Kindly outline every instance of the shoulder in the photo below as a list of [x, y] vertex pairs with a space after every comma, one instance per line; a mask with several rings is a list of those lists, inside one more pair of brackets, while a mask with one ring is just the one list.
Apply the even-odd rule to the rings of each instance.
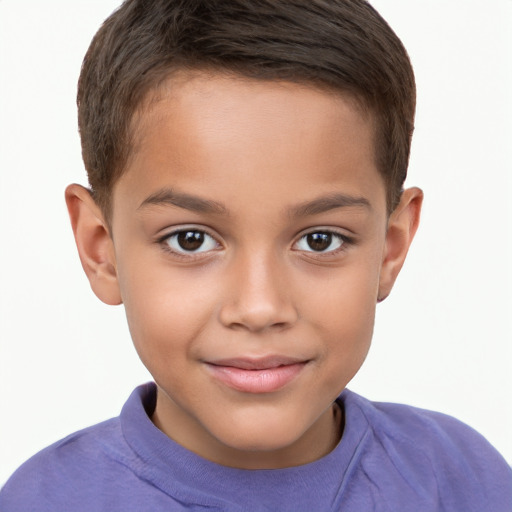
[[471, 460], [473, 464], [479, 461], [484, 464], [486, 460], [499, 461], [508, 469], [507, 465], [502, 457], [482, 435], [468, 425], [449, 415], [433, 411], [401, 404], [381, 402], [370, 402], [363, 399], [363, 408], [369, 421], [377, 435], [391, 438], [406, 445], [412, 444], [435, 460], [443, 460], [453, 454], [457, 454], [459, 461]]
[[115, 418], [74, 433], [39, 452], [24, 463], [11, 477], [0, 492], [0, 510], [10, 511], [35, 510], [41, 511], [52, 510], [60, 503], [69, 510], [82, 510], [85, 505], [83, 501], [82, 489], [94, 489], [101, 493], [101, 479], [106, 473], [122, 475], [125, 459], [131, 455], [124, 445], [119, 419]]
[[485, 509], [499, 511], [512, 509], [512, 470], [503, 458], [486, 439], [469, 426], [450, 416], [440, 413], [404, 405], [369, 401], [351, 392], [347, 392], [342, 396], [349, 408], [358, 408], [366, 418], [369, 428], [368, 452], [367, 457], [371, 460], [386, 459], [405, 480], [409, 479], [413, 485], [421, 486], [425, 485], [439, 495], [439, 501], [445, 504], [453, 503], [453, 507], [447, 506], [445, 510], [458, 510], [455, 504], [468, 501], [468, 510], [481, 510]]

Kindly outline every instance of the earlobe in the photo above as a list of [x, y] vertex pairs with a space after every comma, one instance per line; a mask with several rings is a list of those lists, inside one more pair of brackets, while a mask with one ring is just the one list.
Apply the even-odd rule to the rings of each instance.
[[378, 302], [384, 300], [390, 293], [396, 279], [402, 267], [411, 244], [419, 224], [421, 208], [423, 199], [423, 192], [417, 188], [410, 188], [403, 192], [400, 202], [391, 215], [388, 222], [386, 237], [379, 283], [378, 298]]
[[92, 289], [98, 298], [107, 304], [114, 305], [122, 303], [117, 277], [114, 247], [108, 227], [99, 208], [93, 199], [88, 189], [76, 184], [72, 184], [66, 188], [65, 196], [68, 210], [82, 266], [89, 280]]

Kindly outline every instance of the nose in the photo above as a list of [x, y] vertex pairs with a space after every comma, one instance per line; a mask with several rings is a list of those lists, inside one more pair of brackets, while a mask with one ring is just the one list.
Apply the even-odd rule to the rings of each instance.
[[259, 254], [240, 258], [230, 268], [229, 286], [223, 303], [220, 310], [220, 322], [225, 326], [232, 329], [245, 330], [252, 332], [259, 332], [269, 330], [283, 330], [292, 326], [298, 320], [298, 314], [293, 302], [291, 290], [283, 268], [271, 255], [263, 255]]

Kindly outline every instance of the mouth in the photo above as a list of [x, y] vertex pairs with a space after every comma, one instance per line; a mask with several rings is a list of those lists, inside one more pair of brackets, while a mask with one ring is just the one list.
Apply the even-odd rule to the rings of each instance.
[[280, 390], [300, 375], [309, 361], [281, 356], [271, 356], [263, 358], [243, 358], [223, 359], [205, 363], [207, 368], [214, 379], [235, 390], [247, 393], [271, 393]]

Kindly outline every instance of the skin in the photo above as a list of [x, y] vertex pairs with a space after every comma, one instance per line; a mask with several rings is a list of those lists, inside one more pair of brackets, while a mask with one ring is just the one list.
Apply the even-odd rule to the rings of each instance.
[[[107, 304], [124, 303], [134, 346], [158, 385], [157, 406], [152, 418], [156, 426], [181, 445], [214, 462], [240, 468], [280, 468], [309, 463], [329, 453], [341, 437], [341, 414], [333, 402], [362, 365], [371, 343], [376, 303], [390, 292], [418, 225], [422, 196], [420, 189], [408, 189], [391, 217], [386, 212], [386, 191], [374, 159], [374, 130], [371, 116], [363, 113], [351, 99], [299, 84], [253, 81], [231, 76], [198, 74], [169, 80], [134, 120], [136, 144], [123, 175], [114, 186], [111, 230], [86, 189], [72, 184], [65, 193], [81, 260], [95, 294]], [[255, 359], [278, 355], [303, 362], [294, 377], [283, 386], [269, 392], [246, 392], [224, 384], [212, 370], [212, 362], [233, 358]], [[195, 253], [183, 249], [175, 232], [181, 229], [205, 234], [205, 242]], [[325, 244], [312, 248], [307, 233], [328, 239]]]

